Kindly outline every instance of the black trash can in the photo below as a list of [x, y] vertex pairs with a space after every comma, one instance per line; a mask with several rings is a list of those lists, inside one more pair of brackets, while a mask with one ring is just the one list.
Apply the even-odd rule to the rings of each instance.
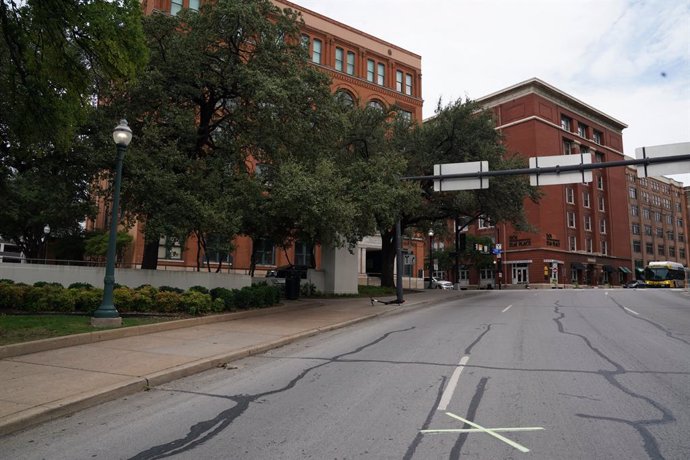
[[285, 283], [285, 295], [286, 299], [291, 300], [296, 300], [299, 298], [300, 288], [300, 273], [293, 271], [287, 272]]

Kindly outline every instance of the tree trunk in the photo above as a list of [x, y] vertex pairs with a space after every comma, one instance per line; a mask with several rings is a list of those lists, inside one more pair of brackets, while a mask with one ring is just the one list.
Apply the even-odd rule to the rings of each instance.
[[385, 287], [395, 287], [394, 276], [394, 268], [396, 252], [396, 248], [395, 233], [393, 229], [389, 229], [381, 233], [382, 243], [382, 262], [381, 285]]
[[145, 269], [156, 270], [157, 268], [158, 257], [159, 239], [156, 239], [151, 241], [145, 240], [144, 249], [142, 260], [141, 269]]

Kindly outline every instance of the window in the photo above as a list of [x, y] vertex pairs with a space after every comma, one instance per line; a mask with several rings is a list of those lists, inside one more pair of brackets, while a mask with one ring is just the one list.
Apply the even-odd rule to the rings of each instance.
[[583, 194], [583, 206], [587, 208], [591, 207], [590, 206], [590, 196], [588, 191], [584, 191]]
[[640, 225], [635, 223], [633, 223], [632, 226], [632, 234], [637, 235], [641, 234], [640, 233]]
[[602, 242], [601, 240], [601, 253], [604, 255], [608, 255], [608, 245], [607, 241], [603, 240]]
[[652, 229], [651, 225], [645, 225], [644, 227], [645, 231], [645, 235], [650, 236], [652, 235]]
[[369, 59], [367, 61], [367, 81], [372, 82], [374, 82], [375, 76], [375, 63], [373, 60]]
[[592, 223], [591, 216], [587, 215], [584, 218], [584, 229], [587, 231], [591, 231]]
[[603, 195], [600, 195], [598, 199], [599, 203], [598, 209], [603, 212], [604, 210], [605, 212], [605, 199]]
[[643, 218], [647, 220], [651, 219], [650, 218], [650, 209], [648, 208], [643, 208]]
[[673, 224], [673, 216], [670, 214], [666, 214], [668, 215], [665, 215], [666, 224], [672, 226]]
[[573, 228], [577, 227], [576, 226], [575, 213], [571, 212], [568, 212], [567, 215], [567, 223], [568, 227]]
[[681, 242], [685, 242], [685, 238], [683, 233], [679, 233], [678, 236], [678, 241]]
[[641, 244], [639, 240], [633, 240], [633, 252], [640, 253], [641, 253]]
[[679, 251], [679, 258], [684, 259], [685, 259], [686, 255], [686, 251], [685, 248], [680, 248]]
[[568, 238], [569, 246], [569, 250], [571, 251], [575, 251], [577, 250], [577, 246], [576, 242], [577, 240], [575, 236], [569, 236]]
[[575, 203], [574, 198], [574, 192], [573, 188], [567, 187], [566, 190], [566, 202], [570, 204], [574, 204]]
[[469, 270], [465, 269], [460, 269], [459, 272], [459, 281], [468, 281], [469, 279]]
[[272, 241], [268, 239], [263, 238], [256, 241], [256, 265], [275, 265], [275, 256], [274, 245]]
[[652, 255], [653, 255], [653, 243], [649, 242], [645, 243], [645, 250], [647, 254]]
[[597, 176], [597, 187], [599, 190], [603, 190], [604, 188], [604, 183], [603, 176]]
[[396, 91], [401, 92], [403, 92], [403, 72], [399, 70], [397, 71], [396, 72]]
[[346, 73], [349, 75], [354, 75], [355, 71], [355, 56], [354, 52], [348, 51], [347, 54], [347, 64]]
[[413, 117], [412, 116], [412, 112], [411, 112], [404, 110], [399, 110], [399, 114], [403, 120], [404, 120], [407, 122], [411, 122]]
[[198, 0], [189, 0], [189, 9], [196, 11], [200, 10], [199, 9], [199, 5], [200, 1]]
[[631, 215], [634, 216], [638, 216], [639, 214], [639, 207], [636, 205], [631, 205]]
[[682, 218], [678, 218], [677, 221], [677, 226], [681, 228], [683, 228], [683, 220]]
[[593, 253], [593, 242], [592, 238], [585, 238], [586, 250], [586, 252], [591, 253]]
[[342, 104], [347, 107], [352, 107], [355, 105], [353, 96], [347, 91], [345, 90], [338, 90], [336, 93], [336, 99]]
[[383, 107], [382, 103], [376, 100], [372, 100], [368, 102], [367, 106], [370, 107], [383, 111]]
[[406, 88], [405, 94], [410, 95], [414, 94], [413, 93], [413, 86], [412, 75], [408, 73], [409, 74], [406, 74]]
[[294, 246], [295, 250], [294, 259], [294, 264], [299, 265], [310, 266], [311, 258], [311, 253], [310, 246], [308, 243], [301, 241], [297, 241]]
[[605, 157], [603, 153], [597, 152], [596, 151], [594, 161], [598, 163], [602, 163], [605, 162]]
[[637, 192], [636, 188], [632, 187], [629, 187], [629, 197], [633, 199], [637, 199]]
[[385, 64], [381, 63], [378, 63], [378, 67], [377, 80], [378, 85], [383, 86], [385, 85]]
[[657, 254], [661, 256], [664, 256], [665, 254], [665, 246], [661, 244], [657, 246]]
[[656, 228], [656, 236], [659, 238], [663, 238], [663, 228]]
[[344, 68], [344, 51], [342, 48], [336, 47], [335, 52], [335, 69], [342, 72]]
[[480, 279], [483, 280], [492, 280], [494, 277], [494, 270], [491, 268], [482, 268], [484, 269], [480, 269]]
[[561, 115], [561, 128], [569, 132], [571, 131], [572, 124], [572, 120], [571, 118], [564, 115]]
[[182, 260], [182, 247], [178, 238], [170, 237], [162, 237], [159, 241], [158, 256], [160, 259], [175, 260]]
[[314, 39], [313, 41], [312, 58], [312, 62], [317, 64], [321, 64], [321, 56], [322, 44], [321, 40], [317, 39]]
[[587, 138], [587, 129], [588, 129], [587, 125], [584, 124], [580, 122], [578, 122], [578, 135], [584, 138]]
[[600, 145], [602, 145], [602, 137], [603, 137], [601, 132], [596, 130], [593, 130], [593, 133], [592, 140], [596, 143]]
[[183, 6], [183, 0], [172, 0], [171, 3], [170, 15], [175, 15], [181, 11]]
[[601, 219], [599, 223], [600, 225], [600, 233], [602, 234], [606, 234], [607, 232], [607, 226], [606, 221], [605, 219]]
[[493, 228], [493, 223], [489, 218], [481, 217], [478, 220], [478, 228], [480, 229]]
[[580, 145], [580, 153], [585, 154], [585, 153], [589, 153], [589, 147], [584, 145]]
[[566, 155], [570, 155], [574, 153], [574, 145], [572, 141], [568, 139], [563, 139], [563, 154]]
[[674, 258], [675, 258], [676, 250], [675, 246], [669, 246], [668, 251], [668, 256]]
[[660, 212], [656, 211], [654, 213], [654, 220], [657, 222], [662, 222], [662, 214]]
[[301, 44], [304, 49], [307, 50], [309, 49], [310, 38], [308, 35], [304, 34], [301, 37]]

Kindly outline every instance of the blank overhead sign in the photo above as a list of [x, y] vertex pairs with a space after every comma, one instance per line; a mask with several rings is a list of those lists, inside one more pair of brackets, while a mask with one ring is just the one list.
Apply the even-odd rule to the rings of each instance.
[[[642, 159], [664, 157], [670, 157], [690, 154], [690, 143], [677, 143], [671, 144], [653, 146], [636, 148], [635, 153], [637, 159]], [[679, 161], [644, 165], [637, 166], [637, 173], [638, 177], [660, 176], [668, 174], [673, 174], [690, 173], [690, 161], [684, 160]]]
[[488, 161], [480, 161], [476, 162], [472, 162], [445, 164], [434, 164], [434, 175], [442, 177], [439, 179], [434, 179], [434, 191], [438, 192], [445, 191], [451, 191], [481, 189], [486, 189], [490, 186], [488, 178], [476, 177], [469, 177], [455, 178], [451, 177], [445, 178], [446, 175], [450, 176], [457, 175], [474, 174], [489, 171]]
[[[530, 174], [530, 185], [535, 186], [539, 186], [574, 183], [592, 182], [592, 174], [591, 170], [586, 171], [582, 170], [566, 171], [561, 172], [557, 170], [542, 173]], [[541, 168], [555, 168], [567, 166], [574, 166], [586, 164], [591, 164], [591, 153], [580, 153], [582, 154], [556, 156], [534, 157], [529, 158], [530, 169]]]

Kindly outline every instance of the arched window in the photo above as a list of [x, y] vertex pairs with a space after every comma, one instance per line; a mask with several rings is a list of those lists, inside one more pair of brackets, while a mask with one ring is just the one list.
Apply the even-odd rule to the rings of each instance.
[[336, 92], [335, 96], [338, 101], [343, 105], [347, 107], [354, 107], [355, 103], [354, 97], [352, 95], [349, 91], [341, 89]]
[[385, 109], [384, 108], [383, 104], [379, 101], [374, 99], [368, 102], [367, 106], [370, 107], [383, 111]]

